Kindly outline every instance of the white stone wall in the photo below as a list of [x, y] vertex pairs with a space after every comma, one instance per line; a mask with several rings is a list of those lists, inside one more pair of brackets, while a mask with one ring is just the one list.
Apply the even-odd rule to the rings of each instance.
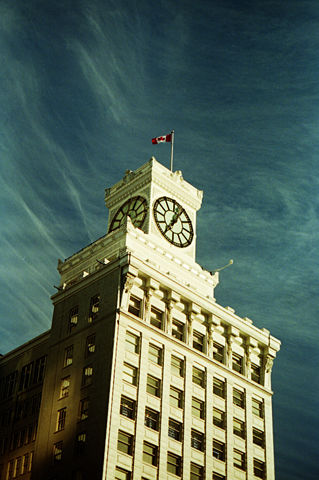
[[[271, 399], [272, 393], [270, 389], [251, 381], [248, 369], [249, 363], [244, 360], [243, 375], [231, 369], [231, 352], [236, 352], [244, 357], [249, 354], [254, 362], [263, 361], [265, 353], [256, 339], [249, 338], [222, 318], [215, 318], [211, 338], [226, 346], [227, 342], [231, 344], [224, 365], [212, 359], [212, 350], [208, 348], [207, 319], [212, 318], [196, 305], [174, 292], [166, 290], [164, 285], [149, 277], [139, 278], [134, 276], [122, 299], [122, 308], [119, 318], [118, 345], [116, 355], [115, 376], [110, 429], [110, 441], [107, 446], [108, 452], [107, 479], [113, 478], [116, 465], [132, 473], [132, 479], [139, 480], [143, 477], [150, 479], [178, 478], [167, 473], [167, 451], [182, 457], [182, 479], [190, 479], [190, 462], [204, 466], [204, 478], [211, 480], [213, 472], [223, 475], [228, 479], [255, 479], [253, 471], [253, 460], [258, 459], [266, 464], [266, 479], [274, 480], [274, 468]], [[117, 440], [118, 430], [129, 432], [134, 436], [134, 447], [132, 456], [117, 451]], [[135, 421], [119, 415], [121, 394], [134, 399], [137, 406]], [[143, 440], [158, 446], [158, 467], [145, 464], [142, 459]], [[158, 432], [144, 426], [145, 405], [160, 412], [160, 427]], [[168, 418], [172, 418], [183, 423], [183, 441], [179, 442], [168, 436]], [[138, 386], [130, 385], [123, 380], [123, 361], [138, 368]], [[173, 408], [169, 403], [169, 390], [171, 385], [185, 392], [183, 409]], [[148, 374], [161, 379], [161, 396], [158, 398], [146, 393], [146, 380]], [[162, 331], [149, 324], [149, 313], [152, 305], [163, 311], [165, 319]], [[125, 350], [125, 336], [127, 330], [140, 337], [140, 352], [136, 354]], [[171, 336], [171, 317], [185, 323], [185, 342], [179, 341]], [[142, 319], [127, 313], [128, 304], [130, 293], [142, 300]], [[148, 348], [150, 342], [163, 348], [163, 358], [162, 367], [148, 360]], [[185, 359], [184, 377], [177, 377], [171, 373], [171, 355]], [[191, 447], [191, 428], [205, 434], [205, 447], [202, 452]], [[226, 444], [226, 456], [224, 461], [213, 458], [212, 447], [214, 438]], [[192, 416], [192, 396], [205, 402], [205, 414], [203, 420]], [[205, 335], [205, 352], [200, 352], [192, 347], [192, 333], [193, 329]], [[225, 399], [213, 394], [213, 376], [226, 380], [226, 392]], [[192, 366], [205, 370], [205, 389], [192, 382]], [[222, 429], [213, 424], [213, 408], [224, 411], [226, 416], [226, 428]], [[252, 433], [253, 427], [265, 432], [265, 448], [253, 444]], [[233, 387], [245, 392], [245, 409], [233, 404]], [[245, 454], [245, 469], [234, 468], [233, 455], [234, 448]], [[241, 438], [233, 434], [233, 417], [245, 422], [245, 436]], [[258, 417], [252, 413], [252, 397], [263, 401], [263, 418]]]

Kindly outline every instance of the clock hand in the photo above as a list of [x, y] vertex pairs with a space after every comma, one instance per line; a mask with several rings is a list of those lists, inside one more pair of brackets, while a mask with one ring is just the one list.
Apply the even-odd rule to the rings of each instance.
[[183, 209], [180, 207], [178, 207], [173, 216], [170, 223], [170, 227], [173, 227], [177, 222], [179, 218], [182, 213]]
[[165, 233], [173, 227], [177, 221], [183, 210], [177, 207], [170, 221], [166, 227], [165, 231], [163, 232]]

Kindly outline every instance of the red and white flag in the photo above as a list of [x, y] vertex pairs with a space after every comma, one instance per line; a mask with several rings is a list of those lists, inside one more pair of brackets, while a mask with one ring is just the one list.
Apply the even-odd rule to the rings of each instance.
[[172, 134], [168, 134], [166, 135], [165, 135], [153, 138], [152, 140], [152, 144], [156, 144], [168, 142], [172, 142]]

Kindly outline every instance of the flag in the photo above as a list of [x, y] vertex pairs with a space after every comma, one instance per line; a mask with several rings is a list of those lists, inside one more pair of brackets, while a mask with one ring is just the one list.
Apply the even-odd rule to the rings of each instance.
[[156, 144], [168, 142], [172, 142], [172, 134], [168, 134], [166, 135], [165, 135], [153, 138], [152, 140], [152, 144]]

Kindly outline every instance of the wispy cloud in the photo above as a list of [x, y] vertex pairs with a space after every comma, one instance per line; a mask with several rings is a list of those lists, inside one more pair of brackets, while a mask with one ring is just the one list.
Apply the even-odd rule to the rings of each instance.
[[[151, 146], [150, 137], [176, 129], [174, 167], [183, 171], [184, 178], [204, 191], [203, 207], [197, 216], [198, 262], [211, 271], [234, 259], [234, 265], [221, 273], [215, 296], [220, 303], [234, 307], [240, 315], [251, 317], [257, 326], [264, 326], [284, 341], [274, 371], [275, 403], [279, 398], [279, 439], [278, 480], [300, 478], [306, 470], [311, 480], [317, 469], [310, 458], [302, 460], [298, 452], [312, 444], [291, 442], [291, 452], [286, 449], [296, 429], [306, 443], [307, 432], [314, 432], [308, 418], [317, 408], [316, 399], [307, 387], [305, 379], [316, 377], [315, 357], [316, 353], [319, 225], [318, 182], [318, 110], [319, 100], [317, 56], [319, 43], [318, 4], [314, 0], [283, 2], [213, 2], [185, 0], [179, 9], [169, 0], [159, 2], [116, 0], [78, 1], [76, 7], [66, 2], [15, 2], [3, 0], [0, 6], [0, 55], [4, 60], [0, 76], [0, 147], [2, 166], [0, 177], [1, 218], [1, 304], [0, 351], [5, 352], [48, 327], [52, 310], [49, 298], [58, 279], [56, 269], [57, 257], [66, 257], [106, 232], [106, 214], [103, 189], [117, 182], [128, 168], [135, 169], [154, 155], [167, 166], [169, 162], [168, 146]], [[302, 413], [306, 403], [308, 413]], [[292, 426], [291, 415], [297, 424]]]

